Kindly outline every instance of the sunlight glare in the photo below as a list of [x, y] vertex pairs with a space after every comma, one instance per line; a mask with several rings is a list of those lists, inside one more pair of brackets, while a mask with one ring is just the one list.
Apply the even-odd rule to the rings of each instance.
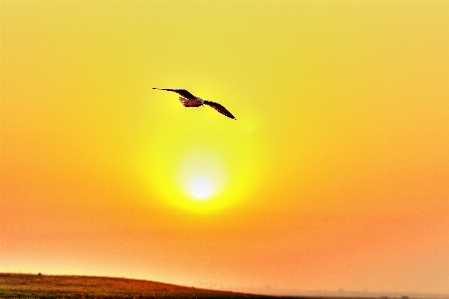
[[212, 191], [212, 186], [208, 179], [202, 178], [197, 178], [192, 182], [191, 189], [192, 194], [197, 198], [203, 200], [210, 195]]

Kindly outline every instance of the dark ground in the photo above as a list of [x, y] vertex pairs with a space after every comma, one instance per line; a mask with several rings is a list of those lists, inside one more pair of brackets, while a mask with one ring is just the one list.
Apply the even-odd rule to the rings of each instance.
[[258, 298], [262, 299], [267, 298], [283, 298], [279, 297], [245, 294], [210, 290], [180, 286], [143, 280], [105, 277], [75, 276], [61, 276], [34, 274], [22, 274], [0, 273], [0, 298], [236, 298]]

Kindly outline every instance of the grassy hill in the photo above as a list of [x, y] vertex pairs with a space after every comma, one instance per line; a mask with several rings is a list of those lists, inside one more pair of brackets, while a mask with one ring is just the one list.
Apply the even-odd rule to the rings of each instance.
[[[298, 296], [272, 296], [248, 294], [243, 293], [219, 291], [197, 288], [181, 286], [170, 284], [143, 280], [107, 277], [87, 276], [64, 276], [33, 274], [0, 273], [0, 298], [97, 298], [129, 298], [153, 298], [157, 299], [162, 298], [198, 298], [202, 299], [209, 298], [260, 299], [343, 299], [358, 299], [403, 298], [400, 293], [391, 293], [388, 298], [384, 293], [363, 293], [338, 291], [337, 293], [333, 292], [324, 292], [328, 295], [319, 294], [313, 294]], [[449, 298], [447, 295], [431, 294], [411, 294], [410, 298], [421, 298], [436, 299]]]
[[143, 280], [106, 277], [76, 276], [65, 276], [0, 273], [0, 298], [269, 298], [271, 297], [237, 293], [218, 291], [180, 286]]

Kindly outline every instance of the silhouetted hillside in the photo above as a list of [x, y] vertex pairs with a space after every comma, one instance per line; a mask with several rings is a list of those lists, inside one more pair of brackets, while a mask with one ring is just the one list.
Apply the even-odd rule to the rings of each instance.
[[22, 274], [0, 273], [0, 298], [271, 298], [267, 296], [245, 294], [186, 287], [169, 284], [143, 280], [107, 277], [77, 276], [65, 276]]

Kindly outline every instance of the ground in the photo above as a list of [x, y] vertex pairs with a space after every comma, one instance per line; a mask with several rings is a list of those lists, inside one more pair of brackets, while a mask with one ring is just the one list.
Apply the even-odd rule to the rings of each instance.
[[280, 298], [278, 297], [273, 297], [236, 293], [218, 291], [187, 287], [142, 280], [106, 277], [76, 276], [60, 276], [37, 274], [22, 274], [0, 273], [0, 298], [255, 298]]

